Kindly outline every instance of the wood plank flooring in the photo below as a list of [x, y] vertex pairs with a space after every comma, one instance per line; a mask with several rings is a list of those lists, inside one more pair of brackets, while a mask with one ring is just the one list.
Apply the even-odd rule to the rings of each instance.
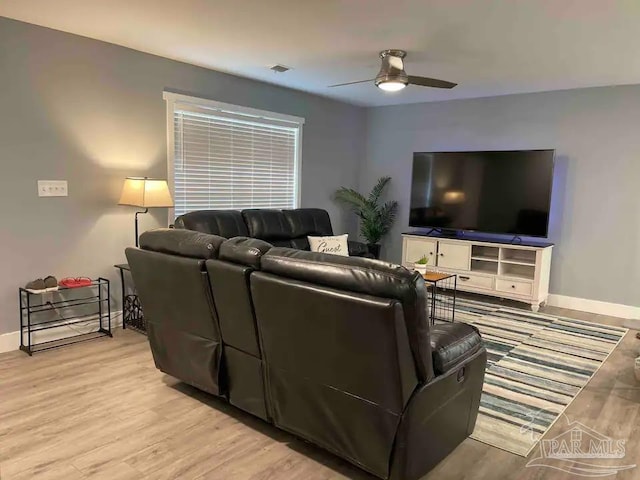
[[[113, 339], [101, 339], [30, 356], [20, 351], [0, 355], [0, 480], [166, 479], [314, 480], [343, 479], [370, 480], [374, 478], [332, 455], [306, 443], [156, 370], [145, 337], [130, 330], [119, 330]], [[640, 479], [640, 383], [635, 381], [632, 364], [640, 349], [640, 344], [632, 330], [566, 412], [569, 417], [614, 438], [627, 439], [625, 458], [616, 463], [639, 464], [637, 468], [616, 474], [616, 480]], [[426, 476], [424, 480], [501, 480], [562, 480], [579, 478], [571, 474], [540, 467], [525, 468], [529, 460], [468, 439]], [[547, 307], [547, 312], [601, 323], [623, 325], [620, 319]], [[548, 432], [547, 439], [565, 431], [559, 422]]]

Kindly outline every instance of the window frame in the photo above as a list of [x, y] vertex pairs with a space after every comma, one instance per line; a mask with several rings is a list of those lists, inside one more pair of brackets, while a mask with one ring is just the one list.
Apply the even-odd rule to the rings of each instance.
[[[165, 90], [162, 94], [166, 104], [167, 157], [167, 178], [170, 191], [175, 202], [175, 179], [174, 175], [175, 155], [175, 139], [174, 116], [176, 108], [186, 108], [191, 111], [205, 113], [214, 113], [218, 116], [240, 119], [252, 119], [258, 121], [262, 120], [266, 124], [293, 127], [297, 127], [294, 162], [294, 204], [295, 208], [299, 208], [301, 204], [302, 153], [303, 129], [305, 118], [221, 102], [209, 99], [181, 94]], [[168, 224], [172, 224], [175, 220], [175, 208], [168, 208]]]

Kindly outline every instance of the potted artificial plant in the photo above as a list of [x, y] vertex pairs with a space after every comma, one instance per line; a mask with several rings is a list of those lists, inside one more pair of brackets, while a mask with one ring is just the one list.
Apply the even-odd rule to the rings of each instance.
[[396, 201], [388, 201], [381, 204], [381, 197], [386, 187], [391, 180], [391, 177], [381, 177], [370, 193], [366, 197], [353, 189], [342, 187], [336, 191], [335, 196], [336, 200], [350, 207], [355, 214], [360, 218], [360, 232], [366, 241], [369, 251], [375, 258], [379, 258], [380, 252], [380, 241], [384, 235], [388, 233], [395, 219], [397, 211], [398, 205]]
[[426, 274], [427, 265], [429, 260], [429, 256], [424, 255], [416, 262], [414, 262], [414, 269], [418, 272], [423, 275]]

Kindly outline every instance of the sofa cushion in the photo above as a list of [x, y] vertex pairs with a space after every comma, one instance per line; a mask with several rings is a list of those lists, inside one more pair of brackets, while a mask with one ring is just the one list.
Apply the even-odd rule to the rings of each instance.
[[343, 256], [349, 256], [348, 239], [348, 234], [332, 236], [307, 236], [310, 246], [310, 251], [315, 252], [326, 253]]
[[241, 211], [248, 229], [248, 236], [268, 241], [275, 244], [283, 240], [289, 241], [293, 237], [291, 227], [282, 211], [270, 209], [249, 209]]
[[260, 269], [260, 262], [262, 255], [271, 249], [272, 245], [262, 240], [243, 237], [235, 237], [224, 242], [220, 248], [219, 259], [252, 267], [256, 269]]
[[416, 272], [411, 272], [402, 266], [362, 257], [348, 257], [283, 248], [272, 248], [262, 257], [260, 269], [264, 272], [337, 289], [397, 300], [402, 306], [409, 340], [416, 365], [418, 376], [421, 381], [429, 381], [433, 375], [432, 361], [429, 340], [429, 327], [426, 316], [426, 288], [422, 276]]
[[435, 374], [441, 374], [447, 372], [458, 364], [475, 354], [482, 346], [482, 339], [476, 327], [465, 323], [450, 323], [446, 324], [438, 324], [431, 327], [431, 333], [430, 340]]
[[187, 213], [180, 216], [175, 220], [175, 227], [178, 229], [187, 229], [221, 236], [227, 238], [242, 236], [247, 237], [249, 233], [241, 213], [236, 210], [200, 210]]
[[145, 232], [140, 236], [139, 243], [142, 249], [192, 258], [203, 259], [210, 259], [217, 258], [220, 247], [225, 239], [219, 236], [189, 230], [177, 229], [161, 228]]
[[291, 249], [274, 247], [263, 256], [261, 264], [263, 271], [304, 281], [321, 284], [327, 286], [378, 296], [384, 296], [400, 299], [406, 294], [410, 294], [413, 285], [417, 282], [424, 284], [422, 277], [417, 272], [411, 272], [402, 266], [377, 260], [359, 257], [344, 257], [328, 254]]
[[312, 208], [301, 208], [290, 210], [281, 210], [290, 226], [292, 237], [317, 236], [329, 236], [333, 235], [333, 231], [330, 219], [327, 211], [322, 209]]
[[290, 242], [290, 248], [298, 249], [299, 250], [310, 251], [310, 247], [308, 239], [308, 237], [304, 236], [305, 237], [301, 237], [293, 238]]

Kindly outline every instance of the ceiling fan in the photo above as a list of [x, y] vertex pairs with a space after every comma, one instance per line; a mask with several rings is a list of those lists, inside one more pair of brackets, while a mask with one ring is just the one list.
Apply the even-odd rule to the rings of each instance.
[[404, 50], [390, 49], [380, 52], [381, 61], [382, 63], [381, 68], [375, 79], [370, 79], [359, 81], [331, 85], [330, 87], [336, 87], [354, 84], [374, 81], [376, 86], [385, 91], [398, 91], [404, 88], [409, 84], [429, 87], [451, 89], [458, 84], [442, 80], [425, 77], [407, 75], [404, 69], [404, 63], [403, 59], [407, 56]]

